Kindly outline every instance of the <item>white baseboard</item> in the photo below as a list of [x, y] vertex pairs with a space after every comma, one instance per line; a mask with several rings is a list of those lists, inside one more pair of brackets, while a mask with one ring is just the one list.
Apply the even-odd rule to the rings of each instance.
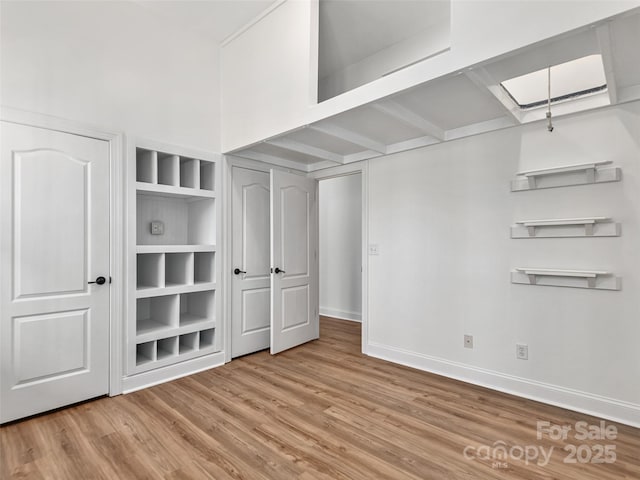
[[320, 315], [325, 316], [346, 320], [358, 322], [362, 322], [362, 317], [361, 313], [347, 311], [325, 307], [320, 306], [319, 311]]
[[170, 381], [219, 366], [224, 365], [224, 352], [220, 352], [184, 361], [179, 363], [138, 374], [124, 377], [122, 383], [124, 394]]
[[369, 342], [367, 350], [367, 355], [480, 386], [525, 398], [614, 421], [635, 427], [640, 429], [640, 405], [580, 391], [501, 373], [418, 353]]

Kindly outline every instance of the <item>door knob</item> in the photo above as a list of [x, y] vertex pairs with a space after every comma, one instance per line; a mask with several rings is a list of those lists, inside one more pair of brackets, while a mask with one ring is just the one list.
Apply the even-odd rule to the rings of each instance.
[[243, 271], [238, 268], [235, 268], [233, 272], [236, 276], [237, 275], [241, 273], [246, 274], [246, 271]]
[[95, 281], [89, 282], [87, 283], [89, 284], [93, 284], [102, 285], [106, 283], [106, 278], [102, 276], [98, 276]]
[[287, 273], [283, 270], [282, 270], [278, 267], [276, 267], [274, 271], [276, 274], [281, 273]]

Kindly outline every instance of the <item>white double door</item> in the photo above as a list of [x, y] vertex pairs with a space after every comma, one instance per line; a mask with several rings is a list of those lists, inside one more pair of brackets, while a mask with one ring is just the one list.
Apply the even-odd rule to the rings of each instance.
[[105, 141], [38, 128], [3, 122], [0, 128], [0, 424], [108, 393], [109, 362], [109, 144]]
[[270, 347], [272, 355], [319, 337], [318, 298], [318, 236], [317, 181], [301, 176], [273, 170], [268, 172], [232, 167], [232, 358]]

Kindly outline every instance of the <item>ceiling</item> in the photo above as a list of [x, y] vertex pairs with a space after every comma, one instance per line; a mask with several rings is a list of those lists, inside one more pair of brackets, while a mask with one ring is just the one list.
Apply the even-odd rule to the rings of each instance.
[[622, 15], [466, 68], [461, 71], [429, 81], [379, 100], [351, 109], [229, 153], [243, 157], [308, 172], [452, 140], [459, 138], [545, 119], [545, 108], [520, 109], [499, 84], [503, 81], [553, 65], [595, 54], [602, 55], [608, 90], [556, 104], [552, 108], [554, 117], [640, 99], [640, 59], [637, 47], [640, 43], [640, 8]]
[[323, 78], [360, 61], [388, 47], [441, 23], [449, 24], [450, 8], [450, 0], [397, 0], [391, 1], [369, 0], [320, 0], [319, 43], [319, 78]]
[[159, 16], [166, 18], [185, 29], [204, 35], [218, 43], [221, 43], [226, 38], [243, 27], [274, 3], [274, 0], [132, 0], [137, 4]]

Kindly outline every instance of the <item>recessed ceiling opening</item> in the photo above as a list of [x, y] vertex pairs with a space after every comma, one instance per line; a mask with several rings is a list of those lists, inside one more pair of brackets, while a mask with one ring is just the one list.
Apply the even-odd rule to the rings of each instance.
[[[604, 91], [607, 89], [605, 74], [601, 55], [594, 54], [550, 67], [551, 71], [551, 103], [555, 103], [569, 100]], [[500, 84], [516, 104], [523, 110], [544, 106], [548, 104], [548, 67], [540, 70], [504, 81]]]

